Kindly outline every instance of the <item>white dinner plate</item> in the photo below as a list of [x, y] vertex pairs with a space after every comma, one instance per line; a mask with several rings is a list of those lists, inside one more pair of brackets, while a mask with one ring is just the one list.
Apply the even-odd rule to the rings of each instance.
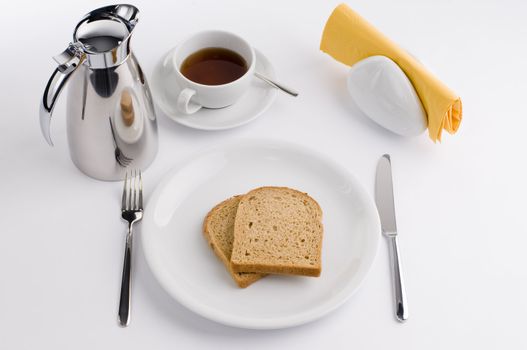
[[[143, 221], [142, 237], [145, 256], [151, 270], [164, 289], [175, 299], [191, 310], [209, 319], [232, 326], [256, 329], [272, 329], [289, 327], [314, 320], [337, 308], [355, 292], [365, 277], [375, 258], [381, 231], [378, 214], [373, 200], [360, 183], [345, 169], [325, 156], [301, 146], [278, 141], [260, 140], [243, 140], [216, 148], [202, 153], [169, 172], [159, 184], [147, 204]], [[231, 196], [245, 193], [254, 188], [267, 185], [291, 187], [308, 193], [319, 203], [323, 211], [324, 235], [322, 253], [322, 273], [319, 278], [291, 276], [267, 276], [245, 289], [238, 288], [220, 261], [209, 247], [202, 233], [203, 220], [210, 209], [218, 203]]]
[[[254, 120], [265, 112], [275, 100], [277, 90], [254, 76], [249, 89], [235, 104], [224, 108], [212, 109], [203, 108], [191, 115], [187, 115], [178, 111], [176, 107], [176, 102], [180, 89], [172, 76], [171, 59], [174, 49], [172, 49], [157, 64], [152, 75], [151, 88], [155, 102], [165, 115], [174, 121], [187, 127], [204, 130], [224, 130], [242, 126]], [[259, 51], [255, 49], [256, 59], [256, 71], [271, 79], [276, 79], [273, 67], [269, 60]]]

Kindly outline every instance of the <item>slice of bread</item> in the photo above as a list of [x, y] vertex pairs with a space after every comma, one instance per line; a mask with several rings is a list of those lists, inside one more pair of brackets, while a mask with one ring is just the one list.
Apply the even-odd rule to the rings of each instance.
[[262, 187], [251, 191], [242, 197], [239, 203], [234, 226], [234, 245], [231, 258], [232, 269], [236, 272], [251, 272], [319, 276], [321, 272], [321, 254], [323, 230], [322, 222], [322, 210], [316, 201], [305, 193], [285, 187]]
[[244, 288], [266, 275], [255, 273], [245, 273], [235, 272], [231, 269], [230, 262], [234, 239], [233, 228], [237, 209], [241, 196], [235, 196], [224, 201], [214, 207], [208, 214], [205, 219], [203, 226], [203, 232], [211, 248], [226, 267], [233, 279], [239, 287]]

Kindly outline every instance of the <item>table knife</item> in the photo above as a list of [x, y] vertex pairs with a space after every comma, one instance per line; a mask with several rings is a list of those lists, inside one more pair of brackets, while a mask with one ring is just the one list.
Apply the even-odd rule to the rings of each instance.
[[390, 253], [395, 304], [395, 313], [398, 321], [403, 322], [407, 320], [408, 314], [407, 300], [403, 280], [401, 269], [401, 264], [397, 238], [398, 234], [396, 224], [391, 163], [390, 155], [386, 154], [380, 158], [377, 166], [375, 186], [375, 199], [381, 221], [382, 233], [386, 236], [389, 241]]

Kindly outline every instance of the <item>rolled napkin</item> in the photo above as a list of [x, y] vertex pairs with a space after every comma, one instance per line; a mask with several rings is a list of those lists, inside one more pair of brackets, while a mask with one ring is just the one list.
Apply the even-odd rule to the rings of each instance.
[[365, 58], [376, 55], [383, 55], [395, 61], [409, 78], [417, 92], [427, 114], [429, 136], [435, 142], [441, 139], [443, 129], [452, 134], [458, 130], [462, 117], [462, 105], [460, 97], [451, 90], [430, 72], [418, 61], [388, 38], [345, 4], [341, 4], [333, 11], [326, 24], [321, 40], [320, 49], [342, 63], [350, 66]]

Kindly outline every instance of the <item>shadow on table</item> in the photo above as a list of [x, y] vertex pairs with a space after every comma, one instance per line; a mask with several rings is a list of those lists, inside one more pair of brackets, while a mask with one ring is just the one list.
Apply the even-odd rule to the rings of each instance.
[[163, 135], [160, 137], [175, 137], [182, 142], [194, 142], [197, 140], [204, 139], [212, 142], [222, 140], [229, 137], [234, 137], [239, 134], [239, 130], [244, 128], [246, 125], [224, 130], [214, 130], [212, 131], [195, 129], [178, 123], [172, 120], [156, 105], [156, 114], [158, 122], [158, 127]]

